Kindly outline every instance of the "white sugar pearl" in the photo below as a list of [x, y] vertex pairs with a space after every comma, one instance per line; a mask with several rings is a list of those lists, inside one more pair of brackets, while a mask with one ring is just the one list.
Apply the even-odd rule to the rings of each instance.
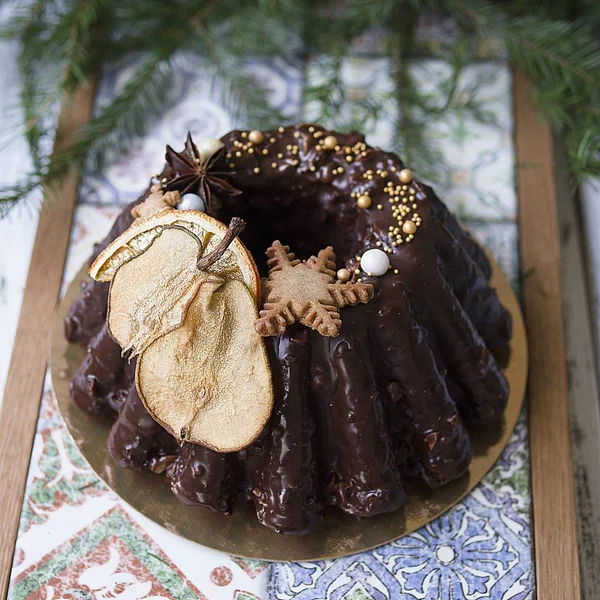
[[202, 163], [206, 162], [215, 154], [224, 147], [224, 144], [219, 140], [215, 138], [200, 138], [195, 144]]
[[360, 264], [362, 271], [377, 276], [382, 276], [387, 272], [390, 262], [386, 253], [378, 249], [369, 249], [362, 255]]
[[177, 205], [177, 209], [182, 210], [195, 210], [205, 212], [206, 208], [204, 200], [199, 196], [192, 193], [188, 193], [183, 195], [179, 204]]

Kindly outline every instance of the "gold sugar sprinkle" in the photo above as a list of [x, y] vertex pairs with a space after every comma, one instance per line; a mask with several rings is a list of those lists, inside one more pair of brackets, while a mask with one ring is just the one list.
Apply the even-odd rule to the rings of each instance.
[[249, 133], [248, 137], [249, 141], [255, 144], [259, 144], [263, 142], [264, 140], [264, 136], [262, 132], [258, 130], [254, 130]]
[[336, 137], [332, 135], [329, 135], [324, 138], [323, 142], [323, 146], [325, 150], [334, 150], [337, 145], [338, 145], [338, 141]]

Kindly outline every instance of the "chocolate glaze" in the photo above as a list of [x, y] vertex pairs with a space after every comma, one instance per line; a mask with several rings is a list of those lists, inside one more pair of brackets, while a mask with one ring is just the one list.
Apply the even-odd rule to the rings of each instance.
[[185, 443], [171, 473], [171, 488], [176, 497], [185, 504], [199, 506], [213, 511], [229, 514], [234, 510], [237, 497], [237, 484], [234, 467], [235, 455], [229, 454], [220, 454], [202, 446]]
[[[404, 480], [417, 476], [433, 488], [457, 478], [468, 469], [472, 449], [466, 427], [500, 420], [508, 398], [508, 387], [493, 354], [505, 350], [511, 335], [511, 319], [488, 284], [492, 268], [483, 251], [429, 187], [414, 180], [409, 186], [422, 221], [412, 241], [393, 247], [389, 256], [392, 268], [385, 276], [369, 280], [376, 286], [376, 297], [369, 305], [343, 309], [340, 336], [328, 339], [295, 324], [282, 336], [266, 340], [277, 394], [273, 417], [258, 441], [237, 454], [219, 454], [200, 446], [186, 445], [180, 449], [148, 415], [131, 385], [132, 365], [122, 359], [118, 348], [100, 325], [106, 312], [107, 284], [87, 284], [71, 310], [65, 329], [68, 339], [89, 344], [88, 355], [71, 383], [73, 399], [85, 410], [94, 414], [122, 410], [109, 438], [110, 452], [122, 466], [161, 471], [168, 463], [174, 494], [183, 502], [229, 514], [238, 500], [253, 500], [261, 523], [280, 532], [305, 533], [315, 525], [325, 503], [334, 505], [349, 513], [366, 516], [397, 509], [404, 502]], [[292, 245], [297, 255], [305, 258], [327, 245], [335, 246], [339, 267], [358, 268], [356, 257], [369, 248], [389, 246], [388, 228], [395, 223], [385, 185], [400, 185], [399, 172], [404, 166], [397, 156], [365, 146], [359, 156], [349, 157], [353, 145], [364, 141], [358, 133], [336, 134], [339, 150], [318, 149], [319, 140], [330, 133], [317, 126], [301, 125], [264, 133], [264, 141], [249, 147], [246, 134], [237, 130], [221, 138], [226, 147], [216, 167], [242, 195], [213, 198], [213, 215], [226, 223], [235, 215], [248, 221], [243, 237], [263, 273], [267, 271], [263, 253], [275, 238]], [[96, 253], [132, 222], [128, 206]], [[372, 208], [359, 209], [355, 197], [368, 192]], [[160, 177], [174, 177], [167, 167]]]
[[147, 469], [157, 472], [163, 472], [179, 453], [179, 447], [175, 439], [166, 432], [147, 412], [140, 398], [135, 385], [131, 384], [127, 397], [111, 430], [108, 441], [108, 450], [112, 457], [124, 468], [131, 468], [140, 470]]
[[315, 424], [309, 394], [308, 369], [310, 350], [308, 330], [297, 324], [288, 328], [283, 335], [268, 340], [269, 357], [273, 370], [273, 382], [275, 390], [275, 409], [263, 442], [264, 450], [262, 463], [256, 470], [252, 478], [254, 501], [257, 517], [263, 524], [278, 532], [299, 534], [308, 532], [317, 521], [321, 506], [316, 467]]
[[109, 336], [106, 323], [90, 342], [87, 348], [87, 354], [79, 369], [69, 384], [71, 397], [81, 409], [93, 415], [108, 414], [114, 411], [119, 411], [124, 403], [129, 391], [133, 376], [133, 372], [121, 355], [121, 347]]
[[421, 184], [426, 193], [431, 218], [442, 223], [448, 231], [454, 240], [456, 245], [461, 246], [479, 268], [485, 279], [489, 280], [491, 273], [491, 265], [485, 254], [483, 249], [461, 225], [455, 217], [450, 212], [443, 202], [438, 198], [433, 189], [425, 185]]
[[451, 286], [455, 294], [477, 330], [490, 349], [495, 350], [494, 346], [505, 345], [512, 336], [512, 325], [510, 316], [498, 300], [495, 290], [489, 286], [487, 279], [477, 264], [466, 251], [463, 246], [456, 244], [448, 230], [440, 221], [434, 221], [431, 228], [434, 245], [439, 255], [440, 261], [440, 269], [443, 276]]
[[344, 311], [341, 332], [335, 339], [311, 333], [313, 354], [311, 360], [312, 389], [317, 412], [322, 449], [320, 458], [324, 474], [324, 492], [327, 503], [334, 505], [351, 514], [367, 516], [395, 510], [404, 503], [405, 495], [389, 437], [385, 416], [383, 395], [376, 379], [367, 338], [368, 310], [365, 306], [358, 306]]
[[[393, 300], [378, 308], [370, 321], [370, 337], [386, 392], [390, 421], [405, 423], [410, 432], [410, 442], [412, 454], [418, 462], [422, 477], [433, 487], [443, 485], [467, 469], [471, 458], [471, 446], [468, 434], [458, 414], [457, 408], [449, 392], [444, 375], [439, 368], [429, 344], [428, 332], [420, 323], [411, 305], [409, 294], [400, 281], [391, 282], [390, 296]], [[417, 379], [411, 373], [420, 373]]]
[[[82, 291], [71, 307], [69, 313], [64, 322], [65, 337], [68, 341], [87, 345], [103, 326], [106, 316], [109, 284], [90, 279], [81, 283]], [[95, 244], [93, 253], [89, 263], [111, 242], [128, 228], [134, 220], [131, 214], [131, 208], [144, 199], [149, 194], [149, 189], [143, 193], [139, 199], [129, 205], [119, 214], [107, 236], [99, 244]]]
[[69, 314], [64, 321], [64, 328], [65, 336], [68, 341], [87, 345], [103, 326], [106, 318], [109, 285], [105, 283], [91, 280], [81, 281], [81, 291], [78, 297], [71, 307]]

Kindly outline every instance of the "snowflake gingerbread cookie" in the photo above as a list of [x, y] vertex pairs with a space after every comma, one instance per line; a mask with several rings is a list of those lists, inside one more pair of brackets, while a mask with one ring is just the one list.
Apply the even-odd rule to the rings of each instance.
[[256, 331], [262, 336], [282, 335], [288, 325], [298, 322], [317, 331], [323, 336], [338, 336], [341, 321], [339, 311], [343, 307], [369, 302], [375, 293], [371, 284], [335, 281], [335, 262], [336, 256], [331, 246], [324, 249], [304, 262], [295, 258], [289, 247], [276, 240], [266, 252], [270, 269], [268, 278], [263, 281], [263, 306], [258, 319], [255, 324]]

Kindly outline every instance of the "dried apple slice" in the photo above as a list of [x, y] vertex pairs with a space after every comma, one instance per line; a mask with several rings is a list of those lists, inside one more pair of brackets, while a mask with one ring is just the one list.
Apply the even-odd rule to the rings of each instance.
[[[227, 232], [227, 226], [203, 212], [192, 210], [163, 210], [145, 219], [136, 220], [130, 227], [103, 250], [93, 262], [88, 272], [91, 277], [99, 281], [111, 281], [121, 266], [140, 255], [150, 248], [154, 241], [162, 232], [164, 228], [179, 227], [187, 230], [196, 236], [201, 246], [200, 257], [208, 254], [216, 248]], [[239, 239], [235, 238], [223, 256], [206, 270], [212, 273], [229, 278], [237, 278], [244, 282], [257, 302], [260, 298], [260, 280], [256, 266], [251, 254]]]
[[219, 280], [215, 278], [203, 282], [189, 307], [182, 326], [158, 338], [143, 351], [138, 360], [136, 371], [136, 385], [141, 398], [152, 417], [178, 439], [206, 446], [218, 452], [233, 452], [247, 446], [259, 436], [270, 416], [273, 404], [273, 391], [269, 364], [262, 338], [256, 333], [253, 324], [257, 317], [256, 303], [244, 284], [236, 280]]

